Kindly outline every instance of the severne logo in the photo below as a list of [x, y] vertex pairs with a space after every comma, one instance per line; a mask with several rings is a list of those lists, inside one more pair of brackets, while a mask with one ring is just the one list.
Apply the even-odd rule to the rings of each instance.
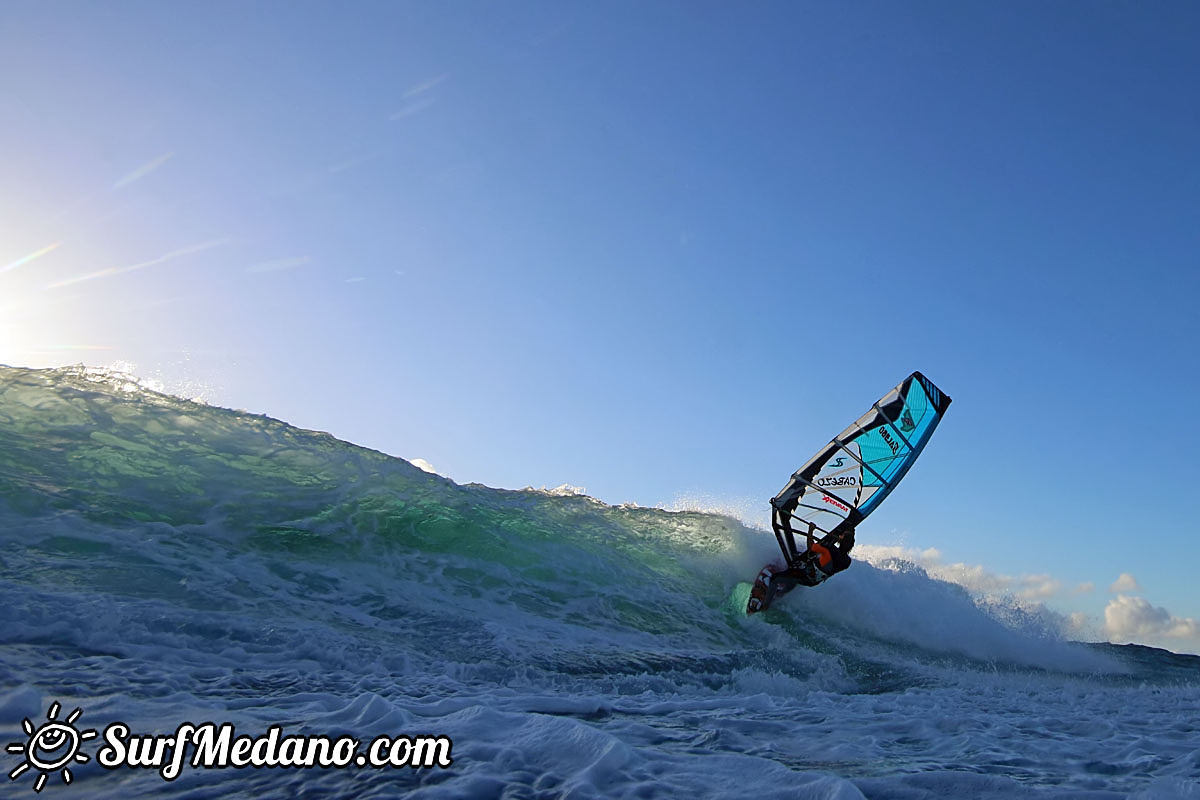
[[850, 511], [849, 507], [827, 495], [823, 495], [823, 500], [827, 503], [832, 505], [844, 511], [848, 512]]

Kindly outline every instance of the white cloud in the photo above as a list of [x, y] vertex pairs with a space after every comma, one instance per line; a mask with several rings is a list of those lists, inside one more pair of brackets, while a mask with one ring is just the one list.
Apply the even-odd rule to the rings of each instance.
[[1017, 587], [1016, 592], [1017, 596], [1027, 600], [1043, 600], [1052, 597], [1058, 593], [1062, 587], [1061, 582], [1045, 573], [1026, 575], [1017, 579]]
[[1169, 638], [1189, 641], [1193, 647], [1200, 646], [1200, 622], [1194, 619], [1175, 617], [1166, 609], [1154, 606], [1144, 599], [1121, 594], [1111, 601], [1105, 609], [1105, 632], [1111, 642], [1154, 641]]
[[935, 547], [920, 551], [900, 546], [884, 546], [861, 544], [856, 547], [854, 552], [869, 562], [876, 563], [892, 559], [906, 560], [917, 564], [923, 567], [940, 564], [942, 554]]
[[[1200, 620], [1173, 616], [1167, 609], [1155, 607], [1142, 598], [1122, 593], [1139, 590], [1136, 578], [1124, 572], [1110, 588], [1119, 595], [1105, 608], [1103, 623], [1088, 614], [1076, 612], [1063, 617], [1064, 632], [1070, 637], [1085, 641], [1104, 638], [1116, 643], [1134, 642], [1164, 647], [1177, 652], [1200, 652]], [[961, 563], [943, 564], [941, 552], [932, 548], [922, 551], [896, 546], [861, 545], [855, 549], [860, 558], [878, 566], [886, 566], [889, 561], [898, 560], [918, 565], [932, 578], [958, 584], [977, 596], [997, 598], [1006, 596], [1032, 604], [1050, 599], [1064, 589], [1060, 581], [1045, 573], [1012, 576], [990, 572], [980, 565]], [[1078, 594], [1095, 591], [1095, 584], [1088, 582], [1074, 587], [1073, 591]]]
[[434, 474], [440, 474], [433, 465], [424, 459], [420, 458], [411, 459], [410, 463], [426, 472]]
[[1057, 594], [1062, 588], [1062, 582], [1045, 573], [1011, 576], [990, 572], [982, 566], [963, 563], [944, 564], [939, 550], [932, 548], [920, 551], [897, 546], [882, 546], [862, 545], [856, 548], [861, 557], [872, 563], [879, 564], [893, 559], [911, 562], [923, 568], [933, 578], [957, 584], [976, 594], [990, 596], [1011, 595], [1024, 600], [1035, 601], [1047, 600]]
[[1135, 578], [1129, 573], [1122, 573], [1114, 583], [1109, 587], [1109, 591], [1116, 594], [1140, 591], [1140, 588]]

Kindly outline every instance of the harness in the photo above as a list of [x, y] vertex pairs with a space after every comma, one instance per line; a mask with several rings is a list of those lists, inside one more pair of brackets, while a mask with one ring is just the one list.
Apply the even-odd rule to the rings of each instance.
[[819, 542], [815, 541], [810, 549], [817, 554], [817, 565], [823, 569], [831, 564], [833, 560], [833, 555], [830, 550]]

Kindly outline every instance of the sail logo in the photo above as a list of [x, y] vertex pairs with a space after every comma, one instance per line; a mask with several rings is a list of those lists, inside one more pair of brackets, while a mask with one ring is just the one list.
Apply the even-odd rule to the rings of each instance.
[[828, 503], [845, 512], [850, 512], [850, 508], [832, 497], [828, 495], [824, 495], [823, 498], [824, 502]]
[[839, 456], [836, 460], [831, 462], [827, 465], [828, 467], [837, 468], [844, 466], [844, 457]]
[[816, 485], [823, 488], [838, 487], [850, 487], [857, 486], [858, 480], [856, 476], [841, 475], [843, 476], [827, 476], [821, 477], [816, 480]]
[[905, 433], [910, 432], [915, 429], [915, 424], [912, 418], [911, 409], [905, 408], [900, 421], [900, 430]]
[[880, 427], [879, 429], [882, 437], [891, 450], [894, 455], [898, 455], [899, 449], [899, 445], [890, 435], [886, 427]]

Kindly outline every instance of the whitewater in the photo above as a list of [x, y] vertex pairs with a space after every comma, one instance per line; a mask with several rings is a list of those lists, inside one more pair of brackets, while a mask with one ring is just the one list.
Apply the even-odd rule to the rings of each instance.
[[986, 601], [901, 561], [860, 562], [819, 588], [795, 591], [755, 618], [742, 614], [749, 581], [775, 549], [771, 535], [720, 514], [608, 505], [581, 495], [460, 485], [396, 458], [262, 416], [213, 407], [149, 390], [126, 376], [83, 369], [0, 369], [0, 745], [23, 744], [59, 702], [59, 719], [79, 708], [77, 728], [101, 729], [116, 721], [145, 734], [171, 734], [182, 722], [227, 724], [252, 737], [278, 725], [285, 734], [328, 737], [441, 736], [453, 742], [453, 764], [435, 768], [185, 768], [170, 782], [153, 769], [105, 768], [97, 761], [100, 737], [81, 743], [69, 785], [55, 768], [35, 794], [36, 765], [9, 779], [26, 755], [0, 751], [5, 796], [76, 798], [839, 798], [1200, 798], [1200, 659], [1148, 648], [1065, 642], [1045, 617], [1013, 603]]

